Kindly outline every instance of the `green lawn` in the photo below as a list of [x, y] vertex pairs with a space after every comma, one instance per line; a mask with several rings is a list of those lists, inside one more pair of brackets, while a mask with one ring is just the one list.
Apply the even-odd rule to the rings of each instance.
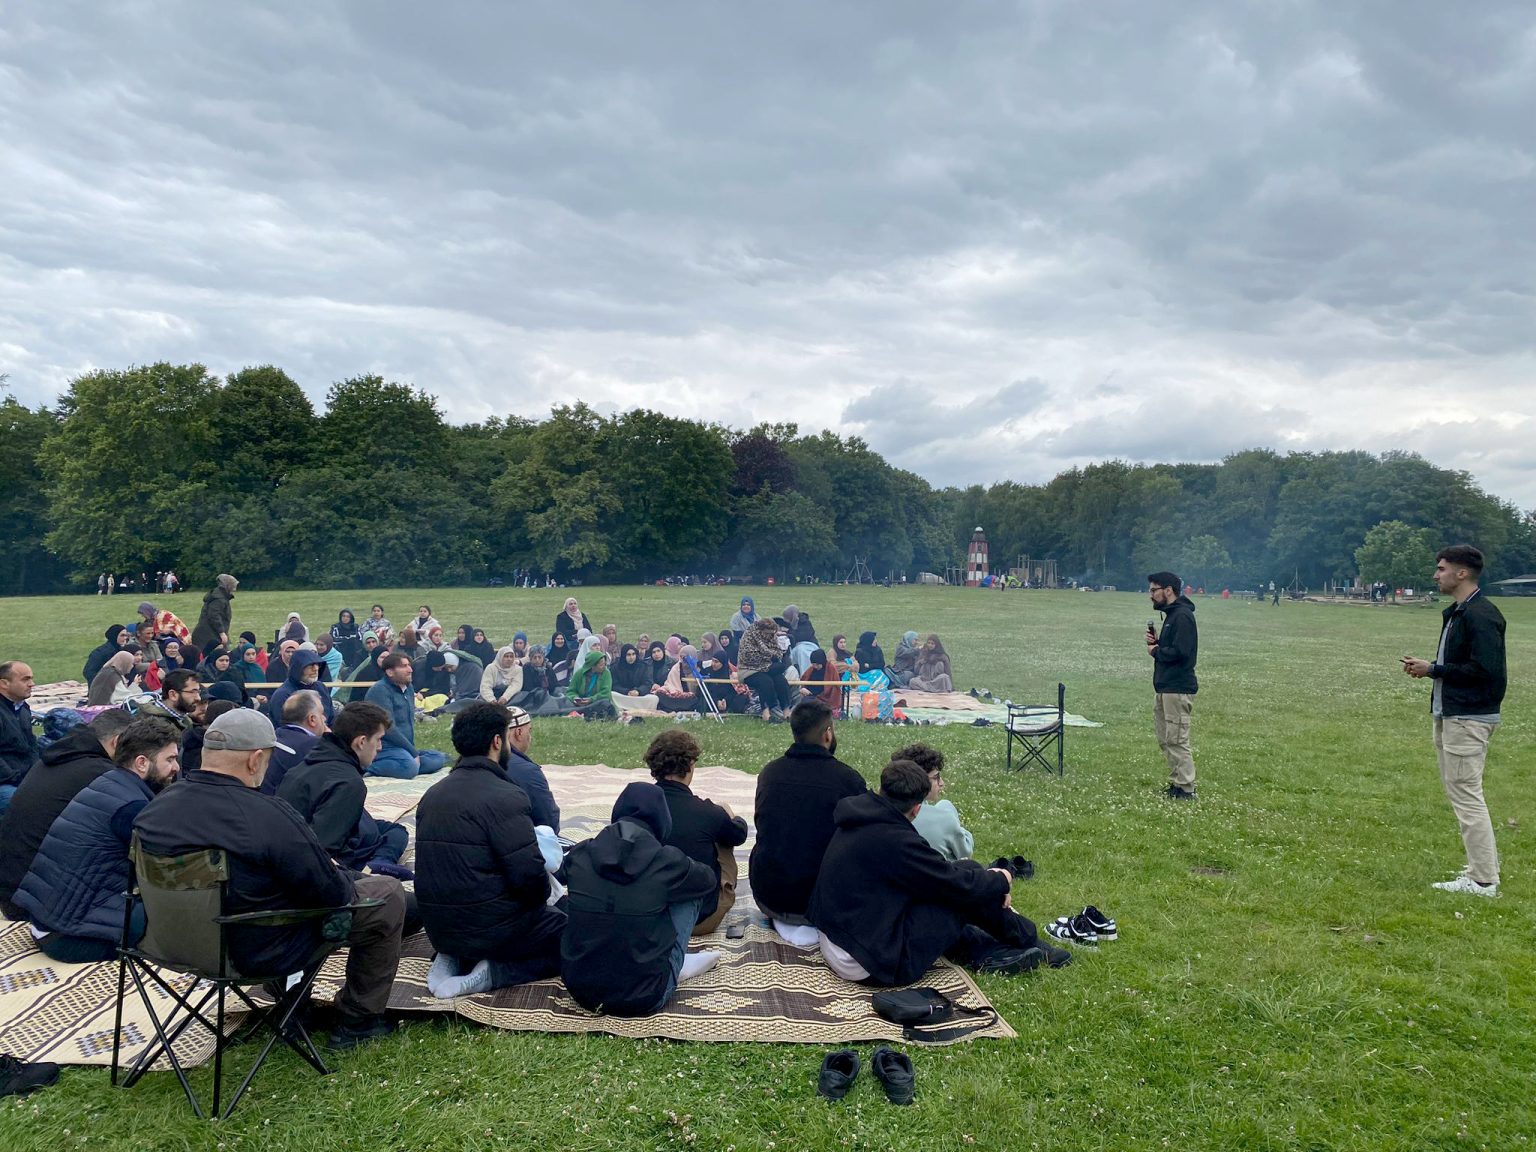
[[[905, 627], [942, 634], [961, 686], [1045, 701], [1064, 679], [1070, 708], [1106, 726], [1069, 732], [1066, 779], [1004, 774], [1002, 732], [955, 726], [924, 731], [949, 757], [948, 792], [977, 836], [977, 856], [1022, 853], [1037, 862], [1037, 878], [1015, 888], [1016, 907], [1042, 921], [1094, 902], [1118, 919], [1123, 937], [1058, 973], [980, 981], [1022, 1038], [914, 1052], [919, 1096], [913, 1109], [890, 1108], [867, 1073], [846, 1103], [832, 1107], [813, 1095], [818, 1049], [501, 1034], [452, 1023], [412, 1023], [400, 1037], [344, 1058], [325, 1080], [280, 1053], [228, 1125], [195, 1123], [172, 1076], [156, 1075], [127, 1094], [112, 1091], [103, 1070], [68, 1070], [58, 1087], [0, 1108], [4, 1150], [69, 1147], [391, 1149], [484, 1147], [818, 1149], [1417, 1149], [1524, 1148], [1536, 1132], [1532, 867], [1536, 601], [1500, 601], [1510, 621], [1511, 694], [1491, 751], [1487, 786], [1504, 862], [1504, 897], [1492, 902], [1431, 891], [1464, 861], [1434, 766], [1425, 684], [1407, 681], [1396, 662], [1405, 651], [1432, 657], [1439, 617], [1435, 609], [1199, 601], [1202, 688], [1193, 722], [1201, 801], [1176, 807], [1159, 796], [1166, 775], [1152, 735], [1150, 672], [1139, 638], [1150, 609], [1141, 595], [825, 588], [794, 593], [823, 638], [876, 627], [889, 657]], [[467, 619], [503, 642], [517, 626], [545, 639], [565, 593], [461, 590], [239, 595], [235, 625], [266, 635], [294, 608], [313, 626], [382, 598], [398, 627], [425, 598], [448, 629]], [[27, 657], [42, 681], [74, 676], [105, 625], [131, 615], [134, 597], [3, 600], [3, 658]], [[719, 628], [735, 608], [736, 590], [597, 588], [579, 592], [595, 625], [616, 622], [623, 636]], [[540, 721], [534, 740], [541, 759], [632, 767], [658, 728]], [[722, 728], [695, 724], [709, 761], [755, 771], [786, 743], [787, 729], [737, 719]], [[871, 778], [911, 731], [848, 723], [840, 729], [840, 754]], [[192, 624], [200, 595], [166, 598]], [[753, 589], [762, 608], [780, 609], [784, 593]], [[434, 724], [429, 740], [446, 749], [446, 725]]]

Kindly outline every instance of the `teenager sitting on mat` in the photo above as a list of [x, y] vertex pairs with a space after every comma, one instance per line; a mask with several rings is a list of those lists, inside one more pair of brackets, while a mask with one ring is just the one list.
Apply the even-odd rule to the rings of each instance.
[[841, 800], [835, 812], [837, 830], [826, 850], [809, 908], [824, 959], [836, 974], [847, 980], [883, 986], [904, 985], [919, 981], [941, 954], [975, 970], [1003, 974], [1030, 970], [1045, 962], [1056, 968], [1070, 963], [1071, 955], [1040, 940], [1034, 924], [1011, 909], [1012, 875], [1003, 869], [987, 869], [974, 861], [948, 862], [921, 837], [911, 823], [932, 788], [927, 772], [911, 761], [897, 759], [882, 770], [880, 791]]
[[665, 843], [678, 848], [691, 859], [708, 866], [717, 878], [717, 893], [703, 900], [692, 934], [696, 936], [714, 932], [734, 905], [738, 874], [733, 849], [745, 842], [749, 830], [745, 820], [731, 812], [730, 808], [693, 794], [691, 787], [695, 765], [703, 750], [691, 734], [675, 727], [656, 736], [643, 757], [655, 781], [664, 793], [673, 825]]
[[654, 784], [631, 783], [621, 792], [612, 811], [612, 822], [594, 837], [571, 848], [558, 875], [569, 888], [569, 925], [561, 944], [561, 975], [573, 998], [587, 1010], [621, 1016], [645, 1016], [661, 1010], [672, 997], [678, 984], [705, 972], [719, 960], [719, 951], [687, 954], [687, 946], [704, 901], [717, 893], [719, 883], [713, 870], [666, 843], [672, 823], [665, 794]]
[[941, 752], [926, 744], [918, 743], [900, 749], [892, 755], [892, 760], [906, 760], [917, 764], [928, 775], [931, 790], [913, 822], [914, 827], [926, 842], [948, 860], [955, 861], [970, 858], [974, 847], [974, 836], [961, 823], [958, 812], [952, 802], [942, 799], [944, 758]]

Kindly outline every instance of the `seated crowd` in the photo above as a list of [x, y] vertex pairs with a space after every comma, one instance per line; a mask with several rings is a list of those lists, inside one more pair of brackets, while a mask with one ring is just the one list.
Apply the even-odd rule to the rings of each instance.
[[[982, 971], [1015, 972], [1068, 961], [1011, 908], [1011, 871], [970, 860], [974, 840], [942, 793], [943, 755], [925, 744], [901, 749], [881, 771], [878, 792], [837, 756], [837, 684], [845, 673], [886, 664], [872, 631], [849, 654], [844, 636], [822, 649], [807, 615], [790, 606], [782, 618], [758, 618], [748, 598], [723, 633], [622, 643], [612, 625], [595, 633], [574, 598], [567, 601], [546, 649], [520, 632], [500, 650], [469, 624], [448, 641], [426, 605], [397, 636], [379, 604], [361, 624], [345, 609], [327, 635], [312, 636], [298, 613], [290, 614], [268, 649], [247, 632], [230, 648], [228, 607], [237, 582], [221, 576], [195, 630], [146, 601], [137, 627], [113, 627], [85, 664], [95, 714], [39, 750], [30, 712], [32, 669], [17, 660], [0, 664], [0, 911], [28, 923], [40, 951], [60, 962], [107, 960], [146, 931], [142, 906], [128, 904], [128, 852], [134, 836], [155, 854], [216, 847], [229, 855], [231, 913], [336, 907], [375, 900], [351, 918], [349, 960], [329, 1045], [346, 1049], [392, 1031], [384, 1012], [404, 938], [424, 929], [435, 953], [427, 984], [446, 998], [559, 975], [576, 1001], [592, 1011], [641, 1016], [662, 1009], [681, 984], [715, 965], [718, 951], [688, 952], [689, 940], [718, 930], [737, 902], [736, 850], [750, 838], [746, 820], [691, 790], [701, 745], [682, 727], [661, 732], [643, 757], [654, 782], [626, 786], [601, 832], [571, 847], [559, 840], [561, 810], [531, 750], [535, 715], [613, 715], [615, 697], [647, 697], [659, 711], [697, 710], [706, 692], [719, 708], [788, 719], [794, 743], [757, 778], [750, 884], [759, 911], [789, 945], [818, 948], [838, 976], [875, 986], [913, 982], [942, 954]], [[447, 756], [416, 745], [416, 713], [437, 686], [452, 706], [453, 769], [423, 795], [417, 811], [414, 869], [403, 866], [410, 831], [367, 813], [367, 774], [407, 777], [444, 768]], [[317, 945], [317, 921], [278, 927], [242, 927], [231, 934], [234, 961], [242, 971], [291, 972]], [[894, 681], [949, 690], [948, 660], [938, 639], [907, 632], [888, 671]]]

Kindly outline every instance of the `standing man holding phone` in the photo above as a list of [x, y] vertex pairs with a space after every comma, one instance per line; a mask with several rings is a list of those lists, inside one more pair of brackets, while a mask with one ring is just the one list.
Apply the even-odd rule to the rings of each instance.
[[1489, 739], [1500, 720], [1500, 709], [1506, 688], [1505, 619], [1478, 586], [1485, 560], [1480, 550], [1468, 545], [1454, 545], [1439, 551], [1434, 577], [1440, 592], [1453, 598], [1454, 603], [1444, 610], [1438, 650], [1433, 662], [1408, 656], [1401, 657], [1403, 670], [1410, 678], [1432, 678], [1431, 706], [1434, 741], [1443, 785], [1458, 821], [1468, 864], [1453, 880], [1435, 883], [1434, 889], [1488, 897], [1498, 896], [1499, 864], [1491, 821], [1483, 794], [1482, 779]]
[[1165, 616], [1160, 634], [1149, 619], [1144, 639], [1153, 665], [1155, 700], [1154, 714], [1158, 741], [1169, 766], [1168, 798], [1175, 800], [1192, 800], [1196, 798], [1195, 784], [1196, 772], [1190, 744], [1190, 723], [1193, 699], [1198, 690], [1196, 671], [1198, 637], [1193, 604], [1182, 592], [1182, 582], [1175, 573], [1164, 571], [1148, 575], [1149, 593], [1153, 606]]

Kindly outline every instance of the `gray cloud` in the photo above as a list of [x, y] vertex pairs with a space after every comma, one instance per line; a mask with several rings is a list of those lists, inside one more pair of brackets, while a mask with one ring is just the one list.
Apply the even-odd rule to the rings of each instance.
[[316, 397], [343, 376], [374, 370], [436, 391], [454, 418], [533, 413], [578, 397], [603, 407], [647, 406], [744, 425], [768, 418], [851, 432], [938, 483], [1040, 478], [1091, 458], [1210, 459], [1245, 446], [1415, 448], [1527, 506], [1536, 505], [1536, 461], [1519, 447], [1536, 420], [1529, 387], [1536, 292], [1536, 12], [1513, 0], [1462, 8], [1431, 4], [1137, 5], [865, 3], [744, 10], [708, 5], [404, 5], [101, 5], [20, 0], [1, 26], [0, 370], [20, 399], [46, 402], [79, 370], [159, 359], [199, 359], [220, 373], [267, 360], [283, 365]]

